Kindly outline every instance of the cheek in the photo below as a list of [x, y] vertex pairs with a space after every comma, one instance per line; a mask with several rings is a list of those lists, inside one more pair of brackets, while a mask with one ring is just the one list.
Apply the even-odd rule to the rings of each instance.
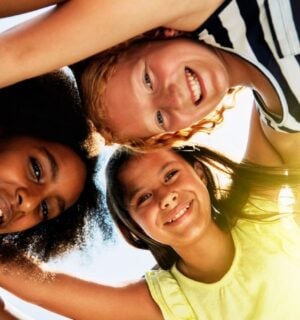
[[203, 189], [202, 192], [199, 189], [198, 197], [200, 205], [200, 212], [201, 210], [204, 214], [205, 212], [205, 216], [211, 216], [211, 203], [209, 195], [206, 189]]
[[29, 177], [27, 175], [26, 169], [22, 167], [19, 165], [15, 165], [11, 163], [9, 165], [2, 167], [0, 163], [0, 185], [7, 185], [7, 187], [17, 184], [23, 185], [27, 181]]
[[72, 183], [68, 183], [67, 187], [66, 185], [66, 190], [71, 190], [70, 194], [69, 192], [67, 199], [68, 197], [70, 204], [70, 206], [74, 204], [77, 201], [81, 194], [84, 188], [84, 180], [76, 180], [74, 184]]
[[72, 174], [72, 178], [67, 179], [63, 182], [60, 184], [59, 188], [62, 195], [63, 195], [67, 202], [67, 206], [69, 207], [73, 205], [78, 199], [84, 188], [85, 180], [85, 175], [80, 175], [73, 176]]
[[141, 210], [141, 211], [133, 216], [132, 217], [135, 222], [143, 229], [146, 234], [148, 234], [148, 231], [152, 229], [154, 224], [152, 211], [150, 210]]
[[9, 227], [13, 230], [11, 231], [14, 232], [23, 231], [31, 228], [41, 223], [41, 221], [39, 217], [33, 214], [27, 215], [29, 214], [25, 215], [19, 219], [12, 225]]
[[179, 59], [176, 59], [173, 55], [165, 54], [166, 55], [162, 54], [152, 59], [153, 70], [158, 76], [163, 78], [171, 74], [176, 70], [177, 71], [178, 69]]
[[22, 167], [21, 163], [24, 163], [24, 158], [23, 160], [22, 156], [11, 156], [13, 157], [8, 156], [2, 157], [0, 155], [0, 173], [4, 173], [10, 171], [10, 172], [19, 171], [23, 168]]

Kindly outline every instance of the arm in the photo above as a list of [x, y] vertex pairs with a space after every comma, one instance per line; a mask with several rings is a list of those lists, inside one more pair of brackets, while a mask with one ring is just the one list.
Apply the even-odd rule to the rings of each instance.
[[284, 165], [293, 166], [300, 166], [300, 133], [291, 134], [278, 132], [269, 127], [260, 120], [258, 113], [254, 106], [252, 113], [248, 142], [245, 158], [246, 159], [258, 164], [272, 166], [280, 166]]
[[5, 304], [1, 297], [0, 300], [0, 319], [3, 320], [18, 320], [18, 318], [17, 318], [11, 314], [8, 310], [5, 309]]
[[44, 272], [38, 267], [26, 261], [26, 267], [20, 267], [13, 265], [0, 265], [0, 284], [4, 288], [23, 299], [47, 309], [75, 320], [97, 320], [101, 319], [112, 320], [118, 319], [131, 320], [151, 320], [162, 319], [159, 309], [150, 296], [147, 286], [144, 280], [121, 287], [114, 287], [106, 286], [82, 280], [62, 274], [56, 274]]
[[223, 1], [219, 0], [189, 0], [183, 1], [177, 0], [90, 0], [68, 0], [50, 12], [10, 30], [0, 35], [0, 87], [47, 72], [78, 61], [126, 40], [141, 33], [160, 26], [164, 26], [176, 29], [184, 29], [191, 30], [192, 26], [196, 27], [196, 19], [198, 25], [208, 17]]
[[300, 162], [300, 133], [283, 133], [276, 131], [269, 127], [264, 123], [262, 123], [262, 129], [266, 138], [281, 157], [283, 164], [290, 166], [298, 166], [299, 168]]
[[0, 18], [3, 17], [7, 17], [19, 14], [28, 12], [46, 7], [52, 5], [60, 3], [66, 0], [20, 0], [16, 1], [6, 0], [2, 0], [0, 3]]

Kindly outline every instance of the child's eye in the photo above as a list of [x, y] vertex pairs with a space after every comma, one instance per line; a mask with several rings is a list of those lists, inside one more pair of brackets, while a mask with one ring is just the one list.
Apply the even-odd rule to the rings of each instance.
[[44, 221], [48, 220], [49, 214], [49, 209], [48, 205], [46, 201], [42, 201], [40, 205], [40, 208], [43, 221]]
[[164, 181], [165, 183], [169, 182], [172, 178], [176, 176], [179, 171], [180, 170], [175, 169], [177, 170], [172, 170], [166, 173], [166, 175], [164, 177]]
[[31, 168], [32, 173], [36, 181], [39, 182], [41, 178], [42, 172], [42, 170], [39, 162], [34, 158], [30, 158]]
[[152, 90], [153, 88], [152, 82], [149, 74], [145, 71], [144, 74], [144, 84], [149, 88]]
[[137, 199], [137, 206], [139, 206], [149, 199], [151, 198], [152, 194], [150, 193], [146, 193], [142, 195]]
[[161, 112], [162, 111], [157, 111], [156, 114], [156, 119], [159, 126], [164, 129], [164, 125], [165, 125], [163, 116]]

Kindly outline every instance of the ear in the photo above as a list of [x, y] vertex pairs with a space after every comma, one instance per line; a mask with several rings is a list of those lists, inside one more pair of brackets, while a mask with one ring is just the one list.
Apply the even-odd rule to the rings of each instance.
[[193, 166], [195, 171], [204, 184], [207, 185], [207, 178], [203, 169], [203, 168], [202, 164], [198, 161], [195, 161], [194, 165]]

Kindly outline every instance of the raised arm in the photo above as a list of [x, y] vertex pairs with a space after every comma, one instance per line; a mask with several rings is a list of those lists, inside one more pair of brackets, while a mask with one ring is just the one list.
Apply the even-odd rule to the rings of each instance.
[[5, 304], [2, 298], [0, 296], [0, 319], [3, 320], [18, 320], [18, 318], [17, 318], [13, 315], [7, 310], [6, 309]]
[[128, 285], [121, 287], [114, 287], [106, 286], [82, 280], [62, 274], [56, 274], [44, 272], [38, 267], [32, 264], [28, 269], [15, 266], [0, 266], [0, 285], [4, 288], [21, 298], [31, 303], [36, 304], [42, 307], [75, 320], [97, 320], [101, 319], [110, 320], [121, 319], [128, 320], [151, 320], [162, 319], [159, 309], [151, 298], [144, 280]]
[[300, 133], [284, 133], [278, 132], [272, 129], [265, 124], [262, 124], [262, 129], [266, 137], [271, 144], [280, 156], [282, 160], [283, 164], [299, 167], [300, 165]]
[[[0, 87], [56, 69], [63, 66], [68, 65], [106, 49], [127, 39], [156, 27], [165, 26], [173, 28], [190, 30], [194, 28], [207, 18], [223, 1], [219, 0], [185, 0], [92, 0], [71, 0], [63, 2], [60, 6], [41, 16], [0, 35]], [[43, 0], [42, 2], [52, 3], [52, 1]]]
[[20, 0], [16, 1], [6, 0], [2, 0], [0, 3], [0, 18], [3, 17], [7, 17], [19, 14], [28, 12], [39, 9], [66, 1], [67, 0]]
[[300, 166], [300, 133], [284, 133], [278, 132], [269, 127], [263, 122], [261, 121], [255, 108], [254, 107], [251, 118], [251, 123], [247, 148], [245, 158], [251, 161], [262, 165], [277, 166], [285, 165], [290, 166]]

